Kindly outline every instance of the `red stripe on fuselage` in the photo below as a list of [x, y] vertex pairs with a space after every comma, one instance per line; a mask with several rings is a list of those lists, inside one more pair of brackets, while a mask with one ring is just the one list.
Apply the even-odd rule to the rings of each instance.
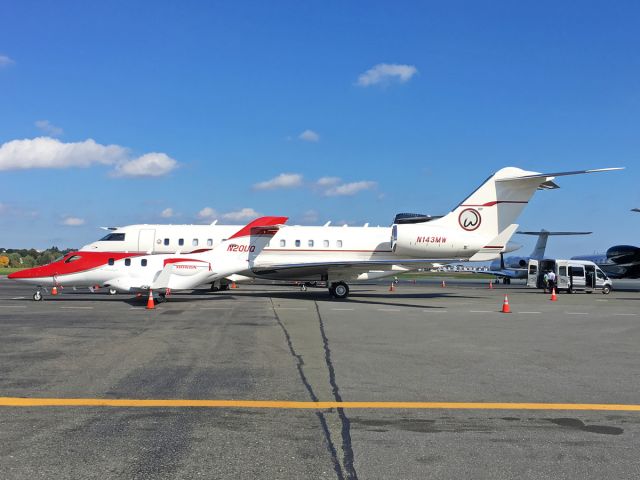
[[526, 204], [529, 202], [527, 201], [492, 201], [482, 204], [463, 204], [459, 206], [466, 207], [485, 207], [494, 206], [498, 204], [504, 203], [515, 204]]
[[171, 264], [183, 262], [189, 262], [189, 261], [193, 262], [208, 263], [208, 262], [202, 260], [186, 258], [172, 258], [164, 260], [163, 265], [164, 266], [168, 265], [166, 264]]

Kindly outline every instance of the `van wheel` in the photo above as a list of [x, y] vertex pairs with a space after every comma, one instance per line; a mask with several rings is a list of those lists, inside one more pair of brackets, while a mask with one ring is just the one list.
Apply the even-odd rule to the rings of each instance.
[[570, 294], [574, 293], [574, 289], [573, 289], [572, 285], [570, 285], [567, 290], [567, 293]]
[[611, 287], [609, 285], [605, 285], [602, 290], [602, 293], [605, 294], [609, 294], [611, 291]]

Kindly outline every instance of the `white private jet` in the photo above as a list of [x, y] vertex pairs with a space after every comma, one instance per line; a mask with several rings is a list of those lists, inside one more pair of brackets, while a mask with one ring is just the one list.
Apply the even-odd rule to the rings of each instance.
[[[163, 301], [167, 293], [173, 290], [191, 290], [197, 287], [234, 274], [238, 272], [253, 268], [255, 259], [270, 240], [286, 221], [288, 217], [262, 217], [253, 221], [210, 250], [198, 253], [180, 254], [131, 255], [127, 254], [118, 255], [113, 252], [71, 252], [59, 260], [47, 265], [9, 274], [9, 278], [26, 283], [59, 287], [83, 285], [102, 285], [120, 292], [135, 293], [159, 291], [159, 302]], [[38, 289], [33, 298], [37, 301], [42, 299], [42, 293]]]
[[[326, 282], [333, 297], [346, 298], [349, 293], [348, 282], [380, 278], [400, 272], [429, 266], [434, 261], [486, 261], [494, 259], [507, 250], [507, 243], [518, 227], [514, 222], [536, 190], [558, 188], [553, 179], [559, 176], [618, 170], [614, 168], [552, 173], [533, 172], [507, 166], [491, 176], [466, 199], [445, 216], [437, 218], [425, 217], [400, 221], [389, 227], [311, 227], [289, 226], [282, 228], [255, 259], [250, 268], [237, 272], [235, 276], [307, 282]], [[142, 252], [163, 253], [170, 249], [192, 249], [192, 253], [212, 248], [237, 227], [192, 225], [182, 226], [137, 225], [115, 229], [102, 239], [86, 246], [77, 255], [93, 252], [118, 252], [113, 255], [136, 256]]]

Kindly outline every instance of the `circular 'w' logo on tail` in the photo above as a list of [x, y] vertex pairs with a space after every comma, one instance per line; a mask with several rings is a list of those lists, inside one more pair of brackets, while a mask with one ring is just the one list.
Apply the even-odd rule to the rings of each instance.
[[469, 231], [474, 231], [480, 226], [481, 222], [481, 216], [479, 212], [475, 209], [467, 208], [460, 213], [458, 220], [459, 224], [464, 230]]

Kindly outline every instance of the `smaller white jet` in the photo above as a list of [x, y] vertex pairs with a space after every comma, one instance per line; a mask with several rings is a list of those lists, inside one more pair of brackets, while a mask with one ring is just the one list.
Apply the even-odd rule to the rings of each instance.
[[[106, 252], [72, 252], [57, 261], [47, 265], [9, 274], [10, 279], [40, 286], [62, 287], [80, 285], [100, 285], [122, 293], [159, 292], [158, 302], [164, 301], [166, 294], [174, 290], [191, 290], [197, 287], [251, 268], [256, 258], [280, 228], [287, 221], [287, 217], [261, 217], [250, 223], [211, 250], [199, 253], [179, 254], [160, 254], [148, 255]], [[40, 287], [32, 297], [37, 301], [43, 299]]]

